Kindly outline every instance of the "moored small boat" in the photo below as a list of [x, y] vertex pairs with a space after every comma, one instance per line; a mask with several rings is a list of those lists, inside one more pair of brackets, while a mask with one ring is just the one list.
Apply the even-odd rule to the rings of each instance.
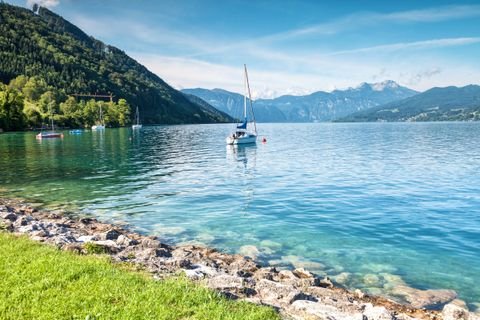
[[40, 132], [42, 133], [38, 133], [36, 136], [37, 139], [54, 138], [63, 138], [63, 133], [53, 132]]
[[136, 111], [135, 120], [135, 124], [132, 125], [132, 129], [135, 130], [141, 129], [142, 128], [142, 124], [140, 124], [139, 115], [139, 110], [137, 106]]
[[102, 107], [100, 104], [99, 113], [99, 123], [98, 123], [90, 128], [93, 130], [104, 130], [105, 128], [104, 120], [103, 119]]
[[[244, 74], [245, 72], [244, 81], [245, 85], [244, 104], [244, 113], [243, 111], [244, 119], [241, 124], [237, 124], [236, 129], [233, 133], [226, 138], [227, 145], [250, 144], [256, 143], [257, 137], [257, 133], [256, 124], [254, 116], [251, 96], [246, 65], [244, 65]], [[253, 129], [249, 131], [247, 127], [249, 123], [247, 113], [247, 93], [248, 95], [248, 99], [250, 102], [250, 107], [252, 119]]]

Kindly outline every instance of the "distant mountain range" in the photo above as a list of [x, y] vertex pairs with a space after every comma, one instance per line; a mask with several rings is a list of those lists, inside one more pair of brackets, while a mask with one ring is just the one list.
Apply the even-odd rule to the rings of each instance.
[[117, 48], [106, 44], [89, 36], [77, 27], [48, 9], [40, 7], [37, 12], [0, 2], [0, 82], [6, 83], [20, 75], [41, 78], [62, 97], [76, 93], [112, 93], [116, 99], [125, 98], [134, 110], [138, 106], [143, 124], [209, 123], [234, 121], [231, 117], [207, 105], [190, 99], [170, 86], [159, 77]]
[[390, 121], [476, 121], [480, 120], [480, 86], [476, 85], [470, 85], [463, 87], [456, 87], [452, 86], [443, 88], [433, 88], [424, 92], [408, 98], [358, 112], [354, 113], [338, 120], [343, 122]]
[[[254, 101], [254, 108], [257, 121], [262, 122], [306, 122], [329, 121], [335, 120], [356, 112], [403, 99], [416, 95], [418, 92], [399, 85], [393, 81], [389, 80], [379, 83], [363, 83], [358, 87], [345, 90], [336, 90], [330, 93], [320, 91], [304, 96], [295, 96], [287, 95], [272, 99], [260, 99]], [[199, 89], [183, 89], [183, 93], [194, 95], [204, 100], [216, 108], [236, 118], [240, 118], [243, 104], [243, 96], [239, 94], [220, 89], [211, 90], [198, 88]]]

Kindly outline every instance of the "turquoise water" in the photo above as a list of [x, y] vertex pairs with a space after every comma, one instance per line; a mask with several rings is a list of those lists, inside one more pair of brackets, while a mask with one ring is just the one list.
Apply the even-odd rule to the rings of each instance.
[[[345, 286], [358, 287], [373, 293], [388, 292], [386, 278], [390, 275], [398, 276], [410, 286], [423, 289], [454, 288], [462, 299], [473, 305], [480, 300], [480, 200], [480, 123], [374, 123], [370, 124], [259, 124], [260, 135], [267, 137], [268, 143], [242, 148], [227, 148], [223, 139], [232, 130], [232, 125], [212, 125], [144, 127], [139, 133], [127, 129], [108, 129], [104, 132], [87, 132], [81, 135], [65, 135], [65, 139], [37, 141], [33, 133], [0, 134], [0, 195], [22, 197], [49, 207], [76, 210], [110, 221], [127, 223], [138, 231], [153, 234], [173, 243], [198, 242], [227, 251], [255, 255], [261, 262], [282, 266], [305, 266], [321, 274], [348, 276]], [[365, 275], [382, 275], [378, 281], [366, 280]]]

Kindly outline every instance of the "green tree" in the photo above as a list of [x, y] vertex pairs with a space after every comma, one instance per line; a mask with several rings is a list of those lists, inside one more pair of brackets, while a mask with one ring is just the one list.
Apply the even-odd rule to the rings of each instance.
[[47, 86], [44, 80], [40, 79], [37, 79], [36, 77], [33, 77], [29, 78], [22, 90], [25, 97], [28, 101], [36, 101], [40, 99], [41, 95], [47, 91]]
[[2, 85], [0, 89], [0, 128], [7, 131], [16, 130], [21, 130], [25, 128], [26, 120], [25, 116], [23, 112], [24, 103], [22, 94], [18, 91], [14, 89]]
[[130, 118], [131, 110], [130, 106], [126, 100], [124, 99], [119, 99], [118, 104], [118, 123], [120, 126], [124, 126], [130, 123]]
[[83, 109], [83, 122], [85, 126], [91, 126], [95, 124], [96, 120], [98, 117], [98, 112], [97, 105], [94, 99], [92, 99], [87, 102], [86, 103], [84, 108]]

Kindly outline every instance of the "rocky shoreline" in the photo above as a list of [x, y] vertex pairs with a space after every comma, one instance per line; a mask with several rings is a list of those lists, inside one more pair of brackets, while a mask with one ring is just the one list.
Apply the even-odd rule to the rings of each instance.
[[[90, 217], [78, 218], [43, 210], [39, 210], [19, 200], [0, 199], [0, 230], [27, 235], [33, 240], [56, 246], [60, 249], [84, 254], [93, 253], [109, 254], [114, 261], [131, 262], [139, 265], [151, 273], [156, 278], [163, 278], [176, 274], [183, 273], [193, 281], [198, 281], [232, 299], [243, 299], [254, 303], [274, 306], [285, 319], [354, 319], [363, 320], [428, 319], [450, 320], [457, 319], [480, 320], [480, 314], [469, 312], [463, 301], [456, 299], [456, 293], [451, 290], [418, 290], [401, 284], [395, 289], [404, 294], [409, 305], [400, 304], [385, 298], [369, 295], [357, 290], [352, 292], [335, 286], [328, 277], [321, 278], [302, 268], [291, 270], [279, 270], [274, 267], [262, 267], [251, 259], [243, 256], [223, 253], [211, 248], [193, 245], [184, 245], [174, 246], [163, 243], [153, 236], [145, 236], [111, 224], [101, 222]], [[426, 310], [427, 306], [438, 310]]]

